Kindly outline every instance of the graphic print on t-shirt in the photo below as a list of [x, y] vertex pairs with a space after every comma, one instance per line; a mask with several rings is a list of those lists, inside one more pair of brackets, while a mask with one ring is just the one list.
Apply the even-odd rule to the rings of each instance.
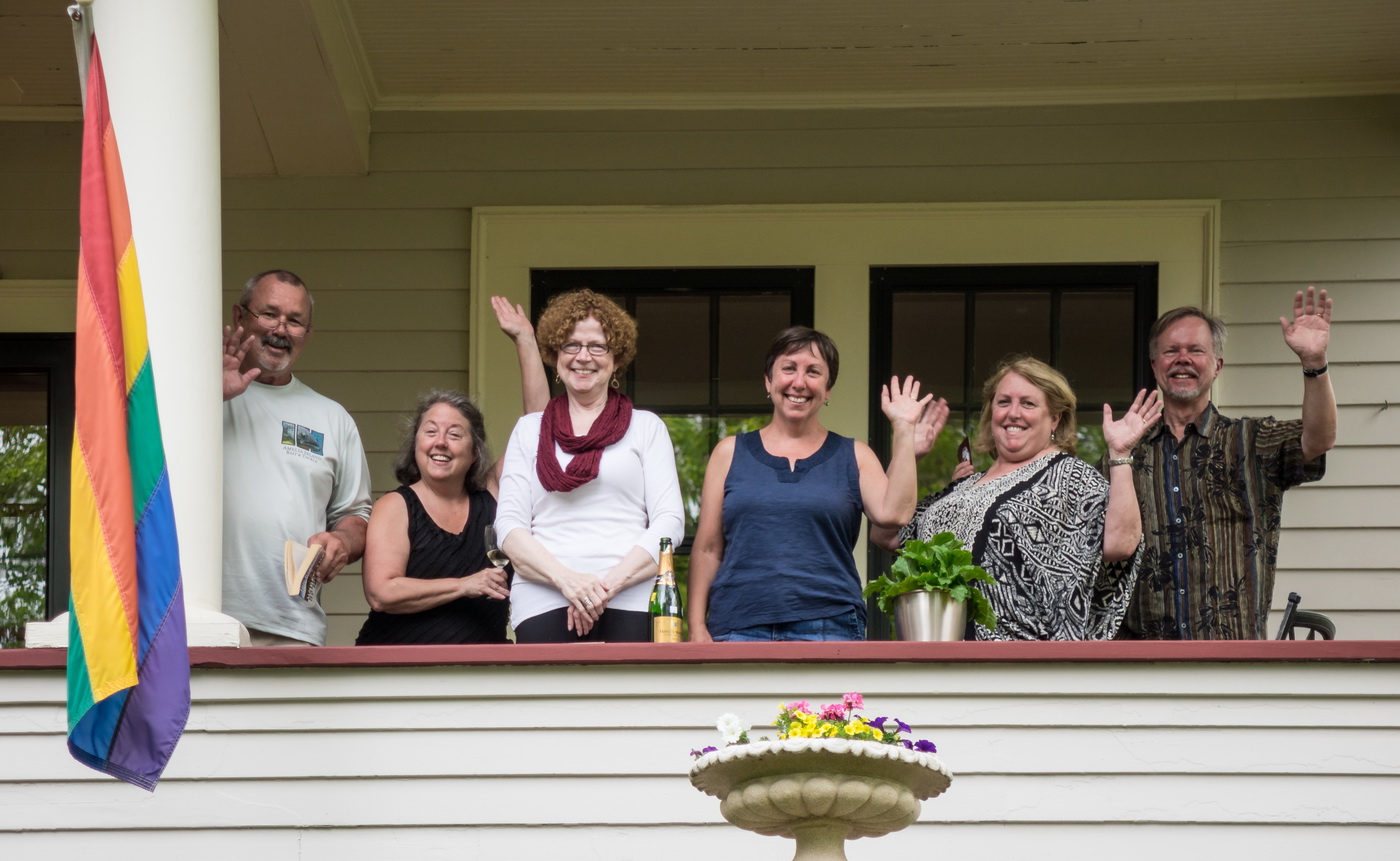
[[319, 455], [323, 455], [324, 433], [290, 422], [283, 421], [282, 426], [282, 445], [291, 446]]

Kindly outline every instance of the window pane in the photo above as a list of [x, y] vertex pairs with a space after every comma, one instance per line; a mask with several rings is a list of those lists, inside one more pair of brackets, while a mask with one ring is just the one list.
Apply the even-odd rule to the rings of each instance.
[[1101, 410], [1092, 412], [1080, 412], [1076, 414], [1077, 431], [1078, 457], [1095, 466], [1105, 450], [1102, 431], [1103, 421], [1103, 415]]
[[746, 296], [726, 295], [721, 297], [719, 317], [718, 396], [720, 404], [755, 404], [764, 401], [763, 374], [764, 358], [775, 336], [791, 324], [791, 298], [787, 295], [766, 295]]
[[704, 296], [643, 296], [636, 299], [635, 314], [639, 328], [639, 353], [636, 361], [634, 399], [653, 408], [709, 404], [710, 329], [709, 324], [709, 298]]
[[47, 569], [47, 445], [48, 375], [44, 373], [4, 373], [0, 375], [0, 648], [22, 648], [25, 622], [44, 619]]
[[891, 335], [891, 372], [899, 376], [912, 375], [922, 383], [922, 392], [946, 398], [954, 407], [960, 407], [964, 398], [965, 300], [962, 293], [900, 293], [893, 296]]
[[[670, 434], [675, 455], [685, 514], [685, 530], [687, 537], [694, 537], [699, 511], [704, 475], [710, 453], [719, 439], [742, 432], [760, 429], [771, 419], [771, 413], [758, 415], [733, 415], [713, 419], [698, 415], [662, 415]], [[688, 600], [688, 580], [689, 560], [688, 545], [685, 553], [678, 553], [675, 558], [676, 577], [684, 601]]]
[[918, 463], [918, 495], [920, 499], [929, 493], [940, 489], [947, 484], [957, 463], [957, 450], [964, 437], [964, 415], [960, 413], [952, 413], [949, 418], [948, 423], [936, 442], [933, 450]]
[[1127, 404], [1132, 400], [1133, 360], [1133, 293], [1121, 291], [1065, 292], [1061, 300], [1060, 369], [1070, 381], [1081, 407], [1097, 406], [1104, 403]]
[[761, 428], [772, 418], [770, 413], [756, 415], [731, 415], [713, 419], [700, 415], [662, 415], [668, 429], [675, 455], [686, 518], [686, 536], [693, 536], [698, 517], [705, 470], [711, 452], [720, 439], [735, 434]]
[[1051, 294], [1047, 291], [978, 293], [975, 304], [973, 395], [980, 401], [981, 386], [1004, 357], [1009, 354], [1028, 354], [1047, 362], [1051, 362]]

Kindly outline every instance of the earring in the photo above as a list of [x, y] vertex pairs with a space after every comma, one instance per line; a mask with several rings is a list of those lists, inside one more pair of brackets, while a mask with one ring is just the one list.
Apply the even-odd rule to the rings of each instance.
[[616, 390], [620, 388], [620, 382], [618, 378], [614, 377], [611, 381], [611, 387]]
[[830, 402], [830, 398], [826, 398], [828, 399], [824, 400], [823, 406], [829, 406]]
[[560, 377], [557, 372], [554, 377], [554, 381], [555, 383], [559, 383], [560, 381]]

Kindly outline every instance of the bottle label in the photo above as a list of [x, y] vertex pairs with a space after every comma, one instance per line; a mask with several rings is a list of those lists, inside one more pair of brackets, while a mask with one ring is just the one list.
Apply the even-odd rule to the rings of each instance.
[[652, 619], [653, 627], [652, 642], [664, 642], [677, 643], [681, 642], [681, 618], [673, 616], [657, 616]]

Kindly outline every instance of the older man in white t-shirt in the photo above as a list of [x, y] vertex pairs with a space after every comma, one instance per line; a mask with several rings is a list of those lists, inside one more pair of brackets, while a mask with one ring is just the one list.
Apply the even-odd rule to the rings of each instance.
[[224, 478], [223, 610], [246, 625], [253, 646], [325, 644], [327, 619], [319, 603], [287, 594], [283, 570], [284, 545], [287, 539], [326, 548], [318, 574], [324, 583], [363, 555], [370, 502], [368, 466], [357, 428], [344, 408], [296, 379], [291, 371], [312, 330], [312, 297], [302, 281], [290, 271], [274, 270], [250, 278], [224, 334]]

